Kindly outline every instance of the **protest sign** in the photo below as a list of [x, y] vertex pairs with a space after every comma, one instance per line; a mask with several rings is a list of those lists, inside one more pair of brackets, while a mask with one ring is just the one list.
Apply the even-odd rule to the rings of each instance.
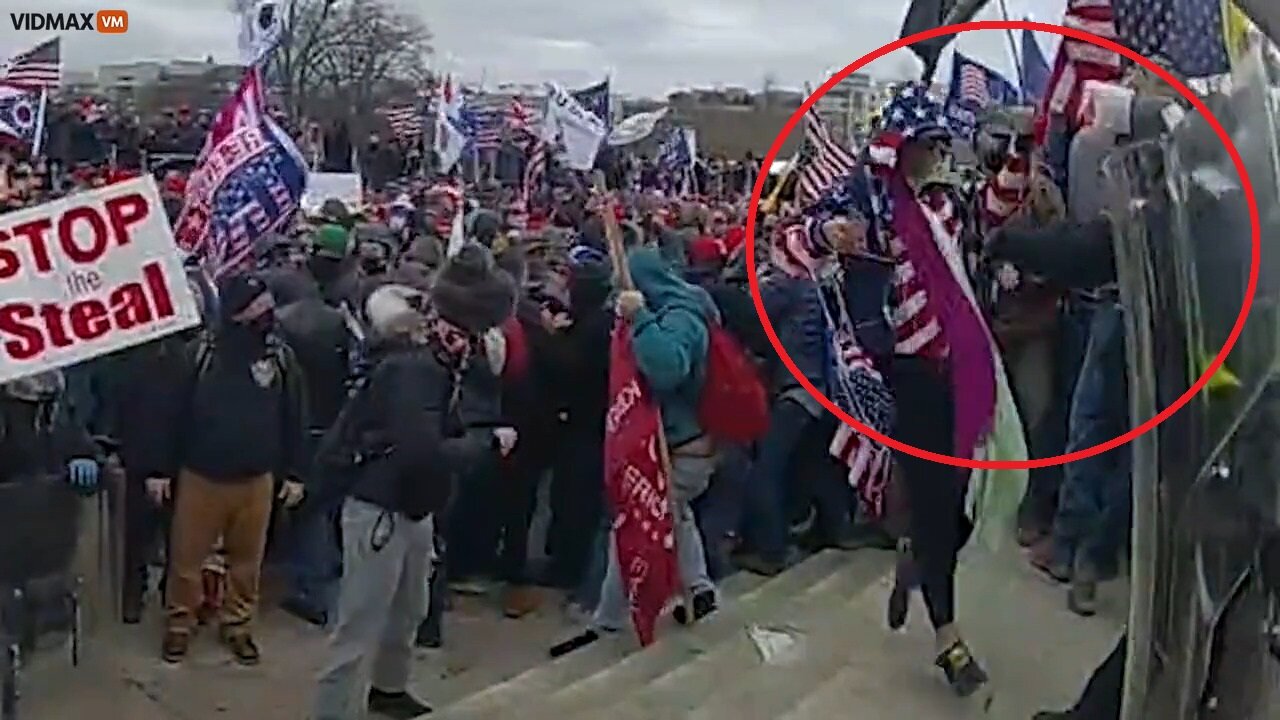
[[199, 324], [201, 317], [153, 179], [147, 176], [0, 216], [0, 298], [0, 382], [70, 365], [171, 334]]
[[350, 210], [363, 205], [362, 182], [360, 175], [353, 173], [339, 173], [317, 172], [308, 174], [306, 189], [299, 204], [306, 213], [313, 213], [318, 211], [323, 202], [330, 199], [341, 200]]

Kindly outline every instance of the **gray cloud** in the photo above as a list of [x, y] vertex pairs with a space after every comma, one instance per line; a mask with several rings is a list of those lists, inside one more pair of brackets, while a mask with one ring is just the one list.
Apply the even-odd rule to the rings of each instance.
[[[721, 84], [758, 88], [767, 75], [783, 86], [815, 85], [856, 58], [895, 38], [908, 0], [708, 0], [631, 0], [624, 2], [594, 2], [590, 0], [399, 0], [402, 6], [421, 13], [434, 31], [438, 67], [472, 82], [536, 82], [553, 79], [572, 86], [590, 83], [609, 73], [619, 91], [657, 96], [675, 88]], [[68, 66], [84, 68], [103, 63], [143, 59], [200, 58], [210, 54], [221, 61], [235, 58], [236, 23], [228, 0], [116, 0], [109, 5], [130, 11], [131, 31], [123, 37], [71, 32], [63, 41]], [[1003, 32], [968, 33], [957, 41], [960, 50], [1012, 75], [1012, 66]], [[1067, 0], [1008, 0], [1015, 17], [1034, 12], [1035, 19], [1057, 23]], [[13, 0], [6, 9], [41, 11], [88, 11], [101, 5], [87, 0]], [[901, 77], [919, 68], [908, 51], [899, 51], [875, 63], [869, 70], [879, 75]], [[14, 51], [42, 39], [41, 34], [14, 32], [6, 16], [0, 20], [0, 49]], [[982, 18], [997, 17], [993, 2]], [[1048, 52], [1055, 38], [1043, 37], [1042, 44]]]

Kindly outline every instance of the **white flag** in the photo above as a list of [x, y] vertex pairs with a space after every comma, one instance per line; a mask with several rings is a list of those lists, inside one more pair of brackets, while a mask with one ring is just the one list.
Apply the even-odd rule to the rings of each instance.
[[467, 141], [466, 134], [460, 129], [457, 116], [461, 98], [456, 95], [450, 78], [446, 78], [438, 99], [434, 137], [434, 149], [439, 160], [439, 170], [443, 173], [449, 172], [460, 158]]
[[556, 83], [547, 83], [547, 112], [544, 124], [544, 138], [557, 140], [562, 149], [560, 159], [567, 167], [577, 170], [589, 170], [593, 168], [598, 151], [607, 134], [607, 130], [603, 122], [591, 112], [582, 107], [580, 103]]
[[610, 133], [607, 139], [608, 144], [612, 146], [626, 145], [642, 140], [650, 135], [654, 130], [658, 122], [667, 115], [669, 108], [664, 107], [659, 110], [634, 114], [619, 122]]
[[240, 17], [239, 47], [242, 61], [245, 65], [256, 65], [262, 63], [270, 53], [279, 43], [283, 34], [283, 23], [276, 0], [237, 0], [236, 9]]

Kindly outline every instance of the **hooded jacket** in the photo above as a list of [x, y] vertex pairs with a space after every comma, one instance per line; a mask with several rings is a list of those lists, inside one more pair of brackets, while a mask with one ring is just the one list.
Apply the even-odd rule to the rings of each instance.
[[500, 420], [498, 380], [482, 355], [473, 357], [461, 377], [462, 386], [454, 404], [454, 375], [429, 348], [400, 338], [384, 342], [373, 351], [375, 365], [361, 396], [361, 407], [353, 421], [358, 429], [359, 450], [370, 459], [361, 465], [349, 495], [392, 512], [398, 512], [416, 520], [444, 509], [451, 498], [455, 476], [483, 461], [493, 448], [492, 429]]
[[708, 317], [714, 315], [714, 307], [705, 292], [683, 281], [672, 272], [657, 251], [649, 248], [639, 248], [629, 253], [630, 272], [637, 290], [645, 296], [646, 305], [633, 317], [632, 334], [633, 352], [640, 372], [648, 382], [661, 407], [664, 427], [670, 447], [676, 448], [700, 437], [704, 433], [697, 420], [697, 405], [705, 374], [706, 356], [709, 342]]

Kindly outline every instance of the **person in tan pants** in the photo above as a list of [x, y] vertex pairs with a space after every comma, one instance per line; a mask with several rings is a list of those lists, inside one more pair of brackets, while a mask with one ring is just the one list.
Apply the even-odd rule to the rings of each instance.
[[252, 666], [261, 658], [250, 629], [259, 598], [259, 580], [276, 479], [282, 480], [278, 498], [289, 508], [303, 498], [300, 469], [307, 462], [305, 429], [307, 425], [301, 372], [290, 349], [273, 335], [273, 300], [262, 279], [252, 275], [235, 275], [223, 281], [219, 289], [222, 315], [219, 326], [193, 343], [174, 388], [163, 394], [170, 402], [149, 416], [156, 425], [147, 429], [155, 444], [141, 455], [147, 459], [147, 493], [158, 503], [174, 500], [167, 587], [168, 621], [161, 651], [166, 662], [178, 662], [186, 656], [203, 594], [202, 565], [221, 537], [227, 561], [228, 588], [218, 616], [221, 638], [238, 662]]

